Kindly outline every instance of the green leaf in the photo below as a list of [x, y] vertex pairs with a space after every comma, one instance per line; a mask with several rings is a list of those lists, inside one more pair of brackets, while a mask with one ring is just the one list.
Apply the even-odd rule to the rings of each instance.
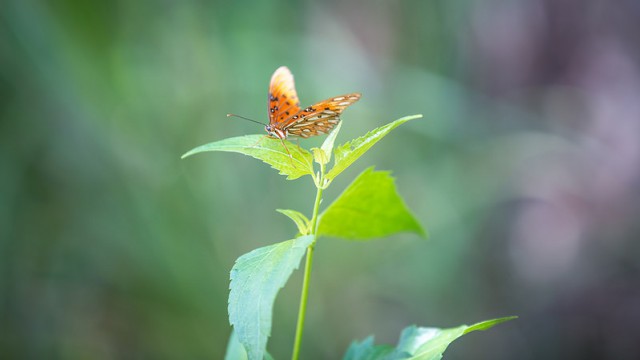
[[339, 122], [338, 124], [333, 130], [327, 137], [323, 143], [321, 147], [321, 148], [327, 156], [327, 161], [325, 164], [329, 162], [331, 159], [331, 153], [332, 155], [335, 140], [341, 128], [343, 122]]
[[228, 342], [224, 360], [247, 360], [247, 354], [242, 344], [238, 340], [236, 333], [232, 329], [231, 335]]
[[327, 164], [330, 160], [329, 161], [329, 156], [323, 149], [319, 148], [312, 148], [311, 150], [313, 154], [314, 161], [319, 164], [323, 165]]
[[[248, 360], [247, 352], [245, 351], [244, 347], [238, 340], [236, 333], [232, 330], [231, 336], [230, 336], [226, 351], [224, 360]], [[265, 352], [264, 360], [273, 360], [273, 357], [267, 352]]]
[[234, 152], [244, 154], [260, 160], [270, 165], [282, 175], [286, 175], [288, 180], [292, 180], [305, 175], [313, 175], [313, 157], [308, 151], [288, 141], [283, 141], [287, 149], [279, 139], [274, 139], [264, 135], [247, 135], [245, 136], [229, 138], [203, 145], [195, 148], [184, 154], [182, 159], [201, 152], [214, 151]]
[[354, 341], [350, 346], [342, 360], [359, 360], [402, 359], [393, 347], [389, 345], [378, 345], [374, 346], [374, 340], [373, 336], [370, 336], [361, 342]]
[[275, 209], [279, 212], [290, 218], [295, 223], [298, 228], [299, 233], [303, 235], [309, 235], [310, 220], [303, 214], [299, 212], [294, 210], [282, 209]]
[[327, 137], [320, 148], [312, 148], [313, 155], [315, 162], [322, 165], [326, 165], [331, 159], [331, 154], [333, 150], [334, 141], [341, 127], [342, 123], [340, 122]]
[[422, 360], [440, 359], [449, 344], [461, 336], [477, 330], [486, 330], [500, 323], [511, 320], [516, 319], [516, 316], [500, 318], [485, 321], [469, 326], [464, 325], [454, 328], [445, 329], [431, 328], [417, 328], [421, 330], [407, 334], [408, 339], [404, 339], [406, 343], [410, 343], [414, 346], [419, 345], [416, 350], [411, 359]]
[[480, 322], [471, 326], [463, 325], [458, 327], [446, 329], [409, 326], [402, 331], [398, 345], [394, 348], [387, 345], [374, 345], [372, 336], [361, 342], [353, 342], [345, 354], [344, 360], [398, 360], [402, 359], [413, 360], [437, 360], [441, 359], [446, 348], [456, 339], [470, 332], [478, 330], [486, 330], [500, 323], [517, 318], [518, 317], [512, 316]]
[[414, 232], [426, 238], [425, 232], [410, 212], [397, 192], [393, 179], [388, 172], [374, 170], [370, 168], [359, 175], [347, 189], [324, 211], [319, 220], [318, 235], [338, 237], [347, 239], [362, 240], [381, 237], [400, 232]]
[[230, 322], [233, 326], [239, 341], [247, 351], [249, 360], [262, 360], [265, 355], [267, 340], [270, 335], [273, 305], [279, 289], [283, 287], [294, 270], [298, 268], [301, 259], [304, 255], [307, 248], [313, 241], [313, 236], [303, 236], [295, 239], [256, 249], [238, 258], [231, 271], [231, 279], [228, 312]]
[[326, 178], [331, 181], [339, 174], [347, 168], [361, 156], [365, 153], [377, 142], [385, 136], [392, 130], [404, 123], [411, 120], [421, 118], [421, 114], [404, 117], [393, 122], [373, 130], [363, 136], [339, 146], [335, 151], [335, 162], [333, 168], [326, 174]]

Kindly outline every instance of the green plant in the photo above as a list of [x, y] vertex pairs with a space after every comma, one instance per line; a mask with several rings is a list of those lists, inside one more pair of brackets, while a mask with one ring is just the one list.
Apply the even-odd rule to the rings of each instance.
[[[420, 114], [396, 120], [334, 149], [334, 142], [340, 129], [340, 123], [328, 136], [320, 148], [312, 148], [311, 152], [288, 142], [289, 155], [279, 140], [257, 135], [230, 138], [204, 145], [187, 152], [183, 157], [207, 151], [238, 152], [261, 160], [292, 180], [308, 175], [312, 178], [317, 190], [311, 218], [295, 210], [277, 210], [296, 223], [299, 234], [293, 239], [254, 250], [238, 258], [232, 269], [229, 302], [229, 319], [234, 328], [227, 351], [226, 360], [272, 358], [265, 350], [270, 333], [273, 304], [279, 289], [283, 287], [306, 253], [303, 284], [292, 358], [298, 360], [304, 326], [309, 282], [315, 247], [320, 236], [330, 236], [353, 240], [367, 240], [401, 232], [413, 232], [426, 238], [426, 233], [407, 208], [396, 190], [393, 178], [386, 172], [368, 168], [357, 177], [338, 198], [320, 214], [320, 208], [323, 192], [334, 179], [394, 128], [408, 121], [421, 118]], [[465, 325], [449, 329], [428, 328], [411, 326], [403, 331], [397, 346], [374, 345], [372, 337], [351, 344], [344, 358], [349, 360], [372, 359], [440, 359], [448, 344], [468, 332], [487, 329], [512, 317], [484, 321], [471, 326]], [[333, 156], [333, 166], [326, 170]]]

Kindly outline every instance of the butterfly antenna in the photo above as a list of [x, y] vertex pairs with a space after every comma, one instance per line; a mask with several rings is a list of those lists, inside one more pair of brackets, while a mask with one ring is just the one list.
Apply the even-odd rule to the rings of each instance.
[[227, 114], [227, 117], [237, 117], [246, 120], [256, 123], [266, 126], [267, 124], [261, 122], [248, 118], [234, 114]]

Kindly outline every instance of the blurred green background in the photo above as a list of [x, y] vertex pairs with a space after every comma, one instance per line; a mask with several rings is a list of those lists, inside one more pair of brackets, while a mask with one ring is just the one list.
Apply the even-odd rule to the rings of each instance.
[[[68, 1], [3, 0], [0, 9], [0, 359], [222, 359], [230, 329], [227, 318], [228, 273], [236, 258], [252, 249], [288, 239], [297, 231], [275, 208], [296, 209], [309, 214], [315, 193], [310, 177], [290, 183], [263, 164], [236, 154], [206, 154], [180, 161], [180, 155], [196, 146], [222, 138], [264, 132], [259, 125], [224, 116], [231, 112], [266, 121], [267, 85], [272, 72], [282, 64], [292, 69], [303, 106], [342, 93], [359, 91], [364, 98], [345, 112], [339, 143], [405, 115], [421, 113], [426, 117], [398, 128], [338, 179], [326, 194], [325, 206], [366, 166], [393, 171], [402, 195], [432, 236], [427, 242], [407, 234], [365, 243], [323, 239], [316, 250], [302, 358], [339, 359], [351, 341], [374, 333], [378, 342], [395, 343], [401, 329], [412, 324], [447, 327], [508, 315], [519, 315], [521, 319], [465, 338], [451, 345], [447, 359], [640, 359], [640, 215], [640, 4], [633, 0], [397, 1], [236, 1]], [[277, 300], [269, 350], [278, 360], [290, 357], [301, 279], [296, 273]], [[301, 140], [304, 147], [316, 146], [322, 139]]]

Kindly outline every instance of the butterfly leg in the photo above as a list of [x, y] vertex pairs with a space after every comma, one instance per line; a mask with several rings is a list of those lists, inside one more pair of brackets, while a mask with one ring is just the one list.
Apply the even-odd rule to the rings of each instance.
[[265, 137], [268, 137], [268, 135], [264, 135], [257, 140], [259, 141], [257, 141], [253, 144], [249, 147], [254, 147], [260, 143]]
[[293, 162], [293, 158], [282, 138], [280, 138], [282, 144], [290, 158], [291, 163], [294, 168], [296, 167], [294, 163]]

